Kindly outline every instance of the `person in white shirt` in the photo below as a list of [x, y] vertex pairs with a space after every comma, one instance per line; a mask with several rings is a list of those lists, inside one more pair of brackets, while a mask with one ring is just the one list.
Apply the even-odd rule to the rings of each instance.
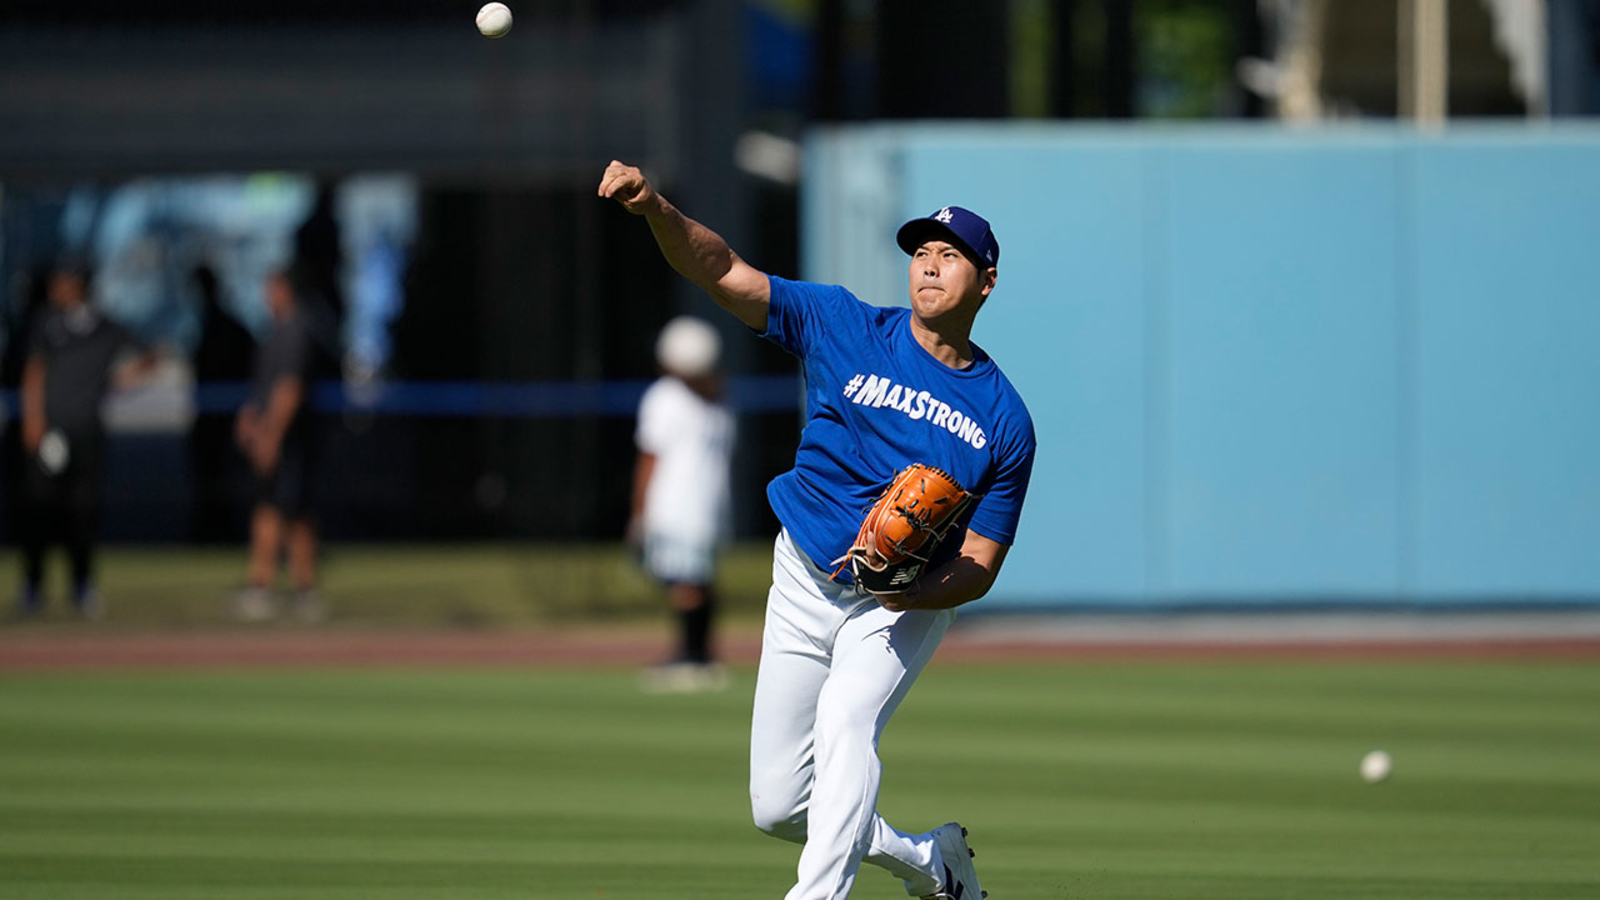
[[644, 687], [657, 691], [718, 690], [726, 685], [726, 675], [716, 660], [712, 640], [716, 604], [713, 589], [717, 553], [728, 532], [731, 454], [734, 438], [734, 420], [723, 400], [719, 334], [708, 322], [684, 315], [669, 321], [658, 338], [655, 355], [664, 374], [649, 386], [640, 401], [636, 438], [638, 450], [628, 540], [642, 552], [645, 568], [663, 584], [679, 623], [680, 649], [673, 661], [645, 670]]

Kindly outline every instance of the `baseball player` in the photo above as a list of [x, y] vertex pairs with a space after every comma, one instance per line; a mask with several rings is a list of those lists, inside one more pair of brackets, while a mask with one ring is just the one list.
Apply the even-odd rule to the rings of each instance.
[[728, 532], [729, 476], [734, 430], [733, 417], [722, 400], [722, 381], [719, 370], [720, 336], [704, 319], [680, 315], [664, 327], [657, 340], [656, 356], [664, 375], [649, 386], [640, 401], [635, 439], [638, 447], [629, 538], [642, 552], [645, 566], [664, 586], [679, 622], [680, 650], [674, 661], [645, 670], [643, 686], [655, 692], [687, 692], [725, 688], [727, 675], [715, 661], [711, 639], [715, 609], [713, 586], [717, 548]]
[[28, 515], [22, 539], [25, 562], [24, 581], [18, 603], [18, 614], [31, 615], [41, 607], [44, 557], [49, 542], [65, 544], [71, 563], [74, 607], [88, 619], [104, 616], [104, 600], [94, 586], [93, 567], [106, 440], [100, 407], [109, 389], [133, 387], [154, 373], [159, 358], [123, 328], [99, 313], [88, 298], [90, 271], [85, 262], [70, 256], [55, 267], [48, 284], [49, 304], [31, 331], [32, 340], [22, 378], [22, 445], [29, 462], [23, 473]]
[[[803, 844], [791, 900], [846, 898], [862, 861], [890, 870], [913, 896], [941, 900], [980, 900], [982, 893], [963, 828], [953, 822], [923, 833], [903, 833], [874, 810], [882, 771], [876, 748], [883, 728], [932, 655], [960, 605], [982, 597], [994, 583], [1015, 533], [1034, 460], [1034, 431], [1025, 405], [991, 358], [969, 339], [975, 316], [996, 285], [999, 246], [986, 220], [953, 206], [903, 225], [896, 240], [909, 256], [910, 308], [872, 306], [840, 287], [801, 283], [763, 274], [739, 258], [719, 235], [677, 210], [635, 168], [613, 160], [604, 173], [597, 192], [646, 219], [668, 264], [752, 329], [803, 360], [808, 414], [793, 468], [770, 483], [768, 497], [783, 527], [777, 539], [752, 722], [750, 791], [755, 824], [773, 836]], [[915, 462], [938, 467], [977, 497], [932, 555], [919, 580], [901, 593], [872, 594], [858, 588], [848, 567], [835, 573], [834, 561], [848, 557], [864, 515], [900, 470]]]

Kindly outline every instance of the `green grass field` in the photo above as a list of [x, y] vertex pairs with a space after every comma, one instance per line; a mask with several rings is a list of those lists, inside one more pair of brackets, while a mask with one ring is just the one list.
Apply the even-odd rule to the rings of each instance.
[[[500, 628], [617, 620], [660, 620], [665, 608], [659, 586], [632, 560], [622, 543], [527, 543], [497, 544], [337, 544], [324, 548], [321, 587], [336, 621], [388, 627]], [[244, 582], [245, 547], [132, 546], [115, 544], [102, 549], [97, 564], [99, 586], [107, 598], [107, 628], [191, 629], [230, 624], [223, 601]], [[729, 546], [721, 558], [717, 586], [726, 613], [734, 619], [759, 622], [770, 582], [772, 542], [752, 541]], [[77, 624], [66, 601], [66, 559], [59, 551], [50, 556], [46, 583], [50, 602], [37, 625]], [[21, 576], [19, 553], [0, 554], [0, 603], [9, 603]]]
[[[778, 899], [788, 887], [797, 849], [761, 835], [746, 822], [745, 782], [749, 671], [724, 695], [656, 698], [639, 694], [627, 670], [494, 669], [5, 674], [0, 685], [0, 896], [11, 898], [608, 898], [612, 900]], [[1079, 898], [1503, 898], [1600, 896], [1600, 666], [1556, 663], [956, 665], [935, 663], [890, 728], [883, 749], [887, 772], [880, 807], [898, 827], [920, 831], [956, 817], [971, 826], [985, 885], [995, 900]], [[1396, 775], [1373, 786], [1356, 776], [1359, 756], [1377, 745], [1394, 752]], [[856, 898], [903, 897], [898, 881], [869, 867], [857, 882]]]

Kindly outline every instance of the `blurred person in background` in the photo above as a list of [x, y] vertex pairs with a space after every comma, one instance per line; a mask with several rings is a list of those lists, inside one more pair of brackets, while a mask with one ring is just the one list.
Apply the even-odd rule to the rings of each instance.
[[312, 495], [318, 439], [316, 423], [310, 404], [316, 349], [310, 317], [300, 301], [298, 286], [290, 272], [274, 272], [264, 281], [265, 298], [272, 317], [271, 331], [257, 350], [249, 397], [235, 420], [235, 438], [256, 479], [256, 498], [250, 521], [250, 549], [246, 587], [234, 596], [234, 615], [243, 622], [261, 622], [276, 617], [280, 608], [274, 589], [279, 559], [286, 555], [291, 589], [291, 612], [304, 622], [321, 621], [327, 613], [317, 590], [317, 528], [313, 512]]
[[724, 689], [726, 673], [715, 660], [713, 642], [715, 607], [714, 584], [717, 553], [728, 532], [731, 454], [734, 435], [733, 416], [723, 401], [720, 336], [707, 321], [683, 315], [668, 323], [657, 338], [656, 357], [664, 375], [650, 385], [641, 399], [635, 440], [638, 449], [628, 535], [630, 543], [642, 552], [645, 568], [665, 586], [667, 597], [679, 621], [679, 652], [673, 660], [646, 670], [641, 681], [646, 691], [685, 692]]
[[26, 617], [41, 609], [45, 552], [52, 543], [65, 545], [70, 559], [73, 607], [86, 618], [99, 619], [106, 613], [104, 600], [94, 583], [94, 560], [106, 443], [101, 407], [109, 389], [128, 389], [146, 380], [155, 370], [159, 359], [122, 327], [104, 316], [89, 301], [90, 270], [85, 260], [73, 256], [59, 261], [48, 278], [48, 303], [30, 327], [29, 346], [21, 378], [24, 513], [21, 528], [24, 570], [17, 612]]
[[[188, 436], [188, 452], [192, 486], [190, 539], [197, 543], [236, 543], [246, 538], [245, 516], [249, 470], [235, 448], [233, 436], [235, 410], [201, 402]], [[200, 304], [200, 338], [192, 357], [193, 376], [203, 392], [227, 385], [242, 383], [250, 379], [255, 342], [250, 332], [225, 308], [220, 278], [210, 266], [201, 263], [190, 273]]]

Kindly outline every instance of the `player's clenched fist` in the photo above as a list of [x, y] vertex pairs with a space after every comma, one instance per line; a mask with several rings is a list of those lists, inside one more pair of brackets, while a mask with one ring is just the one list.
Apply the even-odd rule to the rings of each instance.
[[613, 159], [606, 169], [598, 187], [598, 196], [616, 201], [629, 212], [638, 215], [644, 215], [654, 210], [658, 200], [658, 196], [640, 170]]

